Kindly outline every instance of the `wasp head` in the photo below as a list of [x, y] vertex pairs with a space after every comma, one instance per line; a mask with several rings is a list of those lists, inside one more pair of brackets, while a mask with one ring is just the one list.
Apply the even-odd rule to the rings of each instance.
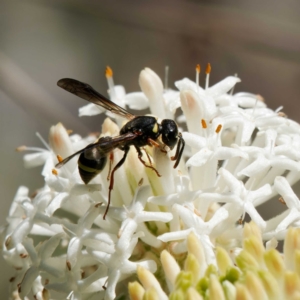
[[161, 123], [162, 128], [161, 132], [162, 138], [163, 143], [167, 145], [172, 150], [177, 143], [178, 139], [178, 128], [176, 123], [175, 122], [175, 121], [168, 119], [164, 119]]

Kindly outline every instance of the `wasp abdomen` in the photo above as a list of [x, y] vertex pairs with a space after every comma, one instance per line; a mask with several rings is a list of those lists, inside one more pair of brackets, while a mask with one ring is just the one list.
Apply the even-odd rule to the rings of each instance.
[[85, 184], [87, 184], [97, 175], [102, 171], [106, 164], [107, 160], [107, 154], [103, 153], [96, 148], [90, 148], [92, 149], [87, 149], [79, 156], [78, 163], [78, 168], [81, 178]]

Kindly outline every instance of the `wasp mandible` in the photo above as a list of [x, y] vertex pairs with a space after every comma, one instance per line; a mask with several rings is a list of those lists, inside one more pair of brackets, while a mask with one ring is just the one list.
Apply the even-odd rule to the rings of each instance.
[[[131, 145], [134, 146], [138, 154], [139, 160], [143, 163], [145, 167], [151, 168], [159, 176], [158, 172], [153, 166], [148, 164], [143, 160], [141, 148], [147, 146], [154, 146], [160, 148], [161, 151], [165, 151], [163, 146], [167, 146], [172, 150], [177, 143], [176, 154], [170, 158], [175, 161], [174, 168], [178, 166], [185, 146], [185, 142], [174, 120], [169, 119], [165, 119], [159, 124], [156, 118], [151, 116], [136, 116], [130, 113], [95, 90], [89, 85], [74, 79], [64, 78], [57, 82], [58, 86], [75, 95], [83, 99], [100, 106], [113, 113], [129, 120], [121, 129], [119, 135], [115, 137], [102, 137], [87, 146], [61, 161], [56, 165], [57, 169], [61, 167], [74, 157], [80, 154], [78, 161], [78, 167], [81, 178], [86, 185], [98, 174], [103, 170], [107, 162], [107, 157], [114, 149], [118, 148], [124, 152], [122, 159], [115, 165], [110, 175], [110, 180], [107, 206], [103, 218], [105, 218], [109, 208], [111, 199], [111, 191], [114, 185], [114, 174], [117, 169], [120, 168], [125, 161]], [[161, 141], [158, 140], [161, 135]]]

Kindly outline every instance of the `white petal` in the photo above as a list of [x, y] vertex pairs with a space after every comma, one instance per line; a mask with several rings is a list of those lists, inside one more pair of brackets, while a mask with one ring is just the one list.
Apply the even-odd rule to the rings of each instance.
[[183, 132], [182, 134], [183, 138], [185, 141], [187, 145], [191, 146], [191, 147], [196, 149], [199, 150], [206, 146], [207, 145], [207, 141], [206, 138], [200, 136], [192, 133], [187, 132]]
[[137, 222], [139, 222], [158, 221], [166, 223], [172, 220], [173, 219], [173, 215], [171, 213], [157, 212], [144, 212], [139, 214], [137, 218]]
[[212, 151], [207, 148], [203, 148], [205, 149], [202, 149], [191, 157], [187, 162], [186, 165], [189, 166], [196, 166], [198, 167], [204, 165], [208, 160], [213, 153]]
[[126, 93], [125, 100], [125, 104], [129, 106], [129, 108], [136, 110], [142, 110], [148, 108], [149, 106], [148, 98], [146, 97], [144, 93], [140, 92], [135, 92], [127, 94]]
[[76, 238], [72, 238], [69, 243], [67, 253], [67, 260], [70, 264], [72, 268], [74, 267], [80, 257], [81, 250], [82, 246], [81, 240], [79, 238], [75, 237]]
[[179, 240], [186, 239], [189, 233], [191, 232], [192, 228], [190, 228], [190, 229], [167, 233], [160, 235], [157, 237], [158, 239], [164, 242], [175, 241]]
[[61, 207], [63, 201], [68, 197], [68, 193], [61, 193], [57, 195], [52, 201], [45, 211], [46, 215], [51, 216], [55, 211]]
[[219, 82], [213, 86], [207, 89], [206, 92], [209, 95], [214, 97], [228, 92], [235, 86], [235, 84], [241, 81], [238, 77], [233, 76], [229, 76]]
[[99, 106], [92, 103], [90, 103], [80, 108], [79, 109], [79, 115], [80, 117], [85, 116], [92, 116], [100, 114], [106, 111], [105, 110], [105, 109]]
[[238, 157], [243, 158], [248, 160], [248, 154], [238, 149], [226, 147], [218, 147], [214, 152], [212, 156], [212, 159], [223, 160], [229, 159], [234, 157]]
[[282, 196], [285, 202], [289, 208], [296, 208], [298, 211], [300, 208], [299, 198], [296, 196], [287, 180], [283, 177], [279, 176], [275, 178], [274, 185], [275, 190]]
[[268, 169], [271, 165], [270, 161], [263, 156], [261, 154], [255, 161], [245, 168], [238, 173], [238, 176], [244, 175], [250, 177], [255, 176], [255, 175], [264, 171]]
[[293, 208], [289, 211], [289, 212], [287, 216], [280, 222], [276, 228], [276, 232], [279, 232], [284, 230], [288, 228], [288, 226], [297, 221], [300, 219], [300, 214], [298, 210]]
[[39, 166], [44, 164], [50, 155], [50, 152], [48, 151], [43, 151], [41, 152], [37, 152], [24, 155], [23, 159], [25, 168], [31, 168]]
[[157, 74], [150, 69], [149, 68], [145, 68], [145, 69], [141, 71], [139, 78], [139, 82], [141, 89], [145, 95], [146, 95], [149, 100], [149, 105], [152, 113], [162, 119], [166, 118], [165, 117], [165, 112], [163, 94], [163, 85], [161, 80]]
[[32, 267], [28, 269], [24, 276], [23, 280], [22, 280], [20, 288], [21, 292], [20, 293], [20, 297], [23, 298], [29, 293], [32, 287], [32, 285], [39, 273], [39, 271], [36, 267], [32, 266]]

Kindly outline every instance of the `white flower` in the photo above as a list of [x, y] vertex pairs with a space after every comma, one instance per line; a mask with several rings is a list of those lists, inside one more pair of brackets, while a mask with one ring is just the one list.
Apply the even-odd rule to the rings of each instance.
[[[147, 298], [150, 294], [158, 299], [167, 299], [167, 293], [151, 273], [163, 268], [167, 275], [167, 282], [170, 290], [175, 290], [180, 276], [180, 265], [167, 253], [166, 248], [181, 260], [187, 257], [186, 269], [199, 264], [195, 280], [206, 274], [210, 278], [209, 291], [234, 295], [236, 286], [228, 281], [219, 284], [213, 271], [225, 259], [223, 271], [243, 254], [242, 247], [243, 239], [241, 222], [247, 213], [262, 232], [258, 234], [255, 225], [250, 226], [256, 235], [265, 239], [267, 250], [276, 247], [277, 239], [283, 239], [289, 227], [300, 227], [299, 200], [290, 186], [300, 179], [300, 125], [290, 120], [282, 112], [268, 109], [260, 96], [245, 92], [233, 94], [233, 89], [240, 79], [235, 76], [230, 76], [209, 88], [210, 64], [207, 69], [205, 88], [199, 86], [200, 65], [197, 69], [195, 82], [185, 78], [175, 83], [178, 90], [165, 89], [159, 77], [148, 67], [141, 72], [139, 79], [141, 91], [126, 94], [124, 87], [114, 85], [111, 68], [106, 69], [109, 98], [120, 106], [135, 109], [150, 108], [150, 112], [157, 117], [159, 123], [164, 119], [174, 119], [180, 112], [179, 119], [187, 129], [182, 134], [186, 147], [179, 165], [174, 170], [172, 158], [176, 152], [176, 147], [167, 154], [158, 147], [146, 147], [142, 149], [143, 159], [157, 170], [161, 178], [150, 168], [145, 168], [138, 158], [134, 148], [129, 152], [124, 164], [115, 172], [114, 185], [111, 195], [111, 205], [104, 221], [103, 217], [108, 201], [110, 162], [114, 168], [124, 155], [121, 147], [107, 153], [108, 162], [100, 174], [86, 185], [81, 181], [75, 157], [59, 169], [54, 168], [61, 158], [65, 158], [94, 142], [99, 137], [91, 136], [83, 138], [77, 135], [70, 136], [60, 123], [50, 129], [49, 145], [40, 137], [46, 149], [23, 147], [17, 149], [35, 151], [24, 156], [25, 165], [30, 167], [44, 165], [42, 174], [46, 183], [30, 197], [27, 187], [20, 187], [11, 205], [6, 226], [2, 229], [3, 257], [16, 271], [10, 286], [11, 294], [26, 298], [31, 292], [36, 299], [50, 299], [52, 291], [64, 299], [112, 299], [128, 295], [123, 283], [132, 279], [137, 273], [146, 291], [137, 285], [133, 287], [135, 293]], [[268, 220], [262, 218], [257, 208], [277, 194], [281, 195], [287, 207], [286, 211]], [[115, 115], [116, 123], [107, 118], [102, 125], [102, 136], [117, 136], [121, 127], [127, 120]], [[80, 115], [94, 115], [105, 111], [94, 104], [89, 104], [80, 109]], [[187, 293], [192, 297], [196, 297], [196, 288], [189, 288]], [[251, 229], [245, 226], [244, 233]], [[161, 263], [158, 258], [161, 251]]]
[[[173, 211], [178, 214], [188, 229], [175, 231], [161, 235], [157, 238], [165, 242], [173, 241], [182, 240], [186, 240], [190, 232], [193, 231], [199, 240], [203, 247], [205, 253], [207, 264], [215, 263], [215, 256], [213, 250], [213, 246], [210, 240], [210, 235], [216, 225], [228, 217], [228, 211], [221, 209], [218, 210], [213, 217], [206, 223], [201, 217], [196, 215], [194, 211], [181, 206], [182, 205], [174, 204]], [[172, 248], [174, 252], [186, 252], [186, 241], [182, 244], [178, 244], [177, 247]]]

